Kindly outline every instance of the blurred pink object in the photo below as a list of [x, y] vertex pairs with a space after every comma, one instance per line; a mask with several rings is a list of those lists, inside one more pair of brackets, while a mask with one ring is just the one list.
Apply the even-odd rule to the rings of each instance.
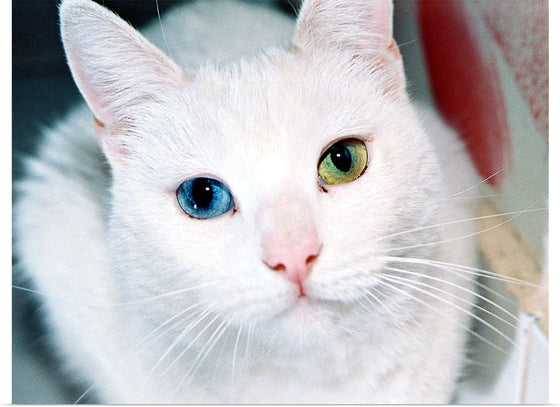
[[459, 130], [482, 177], [491, 177], [490, 182], [498, 186], [506, 174], [500, 173], [510, 162], [512, 145], [511, 136], [511, 114], [506, 105], [512, 91], [505, 86], [500, 66], [506, 63], [531, 114], [536, 128], [543, 138], [548, 142], [548, 2], [544, 0], [468, 0], [420, 0], [418, 6], [418, 16], [424, 51], [434, 98], [437, 106], [452, 126]]

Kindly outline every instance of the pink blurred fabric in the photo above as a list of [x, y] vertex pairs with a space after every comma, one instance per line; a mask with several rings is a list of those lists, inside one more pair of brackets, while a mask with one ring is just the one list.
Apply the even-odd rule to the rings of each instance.
[[[509, 126], [505, 103], [507, 89], [502, 88], [498, 66], [503, 60], [507, 64], [534, 120], [534, 124], [543, 138], [548, 142], [548, 0], [419, 0], [418, 5], [419, 26], [435, 103], [451, 125], [460, 131], [481, 174], [487, 178], [502, 169], [509, 156], [510, 142]], [[496, 185], [501, 181], [502, 174], [489, 180]]]

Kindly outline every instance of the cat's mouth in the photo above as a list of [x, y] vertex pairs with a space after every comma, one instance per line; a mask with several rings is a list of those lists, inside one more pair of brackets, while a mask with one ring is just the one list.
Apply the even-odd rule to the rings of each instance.
[[298, 297], [291, 305], [275, 316], [271, 322], [278, 323], [283, 331], [304, 335], [315, 330], [326, 322], [325, 317], [325, 307], [322, 306], [321, 301], [313, 299], [306, 295]]
[[299, 325], [306, 326], [319, 323], [323, 323], [328, 319], [338, 313], [342, 313], [349, 308], [353, 308], [353, 303], [348, 302], [335, 299], [327, 299], [314, 296], [315, 295], [306, 294], [295, 298], [291, 304], [287, 306], [284, 310], [277, 314], [275, 318], [288, 320], [292, 323]]

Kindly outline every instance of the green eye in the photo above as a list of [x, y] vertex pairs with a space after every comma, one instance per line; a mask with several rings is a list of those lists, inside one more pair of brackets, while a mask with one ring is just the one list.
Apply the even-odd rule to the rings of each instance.
[[345, 139], [334, 144], [324, 153], [319, 162], [318, 169], [318, 173], [322, 181], [329, 185], [333, 185], [351, 182], [361, 176], [365, 170], [367, 163], [367, 149], [363, 141], [355, 139]]

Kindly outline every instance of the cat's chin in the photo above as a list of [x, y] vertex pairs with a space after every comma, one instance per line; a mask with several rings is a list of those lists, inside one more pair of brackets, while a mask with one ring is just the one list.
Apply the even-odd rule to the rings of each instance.
[[267, 333], [271, 343], [275, 346], [284, 344], [291, 349], [299, 349], [324, 345], [328, 346], [333, 338], [333, 333], [337, 331], [335, 327], [339, 318], [332, 304], [328, 304], [323, 301], [304, 296], [296, 299], [290, 306], [267, 321], [263, 321], [259, 324], [262, 331]]

